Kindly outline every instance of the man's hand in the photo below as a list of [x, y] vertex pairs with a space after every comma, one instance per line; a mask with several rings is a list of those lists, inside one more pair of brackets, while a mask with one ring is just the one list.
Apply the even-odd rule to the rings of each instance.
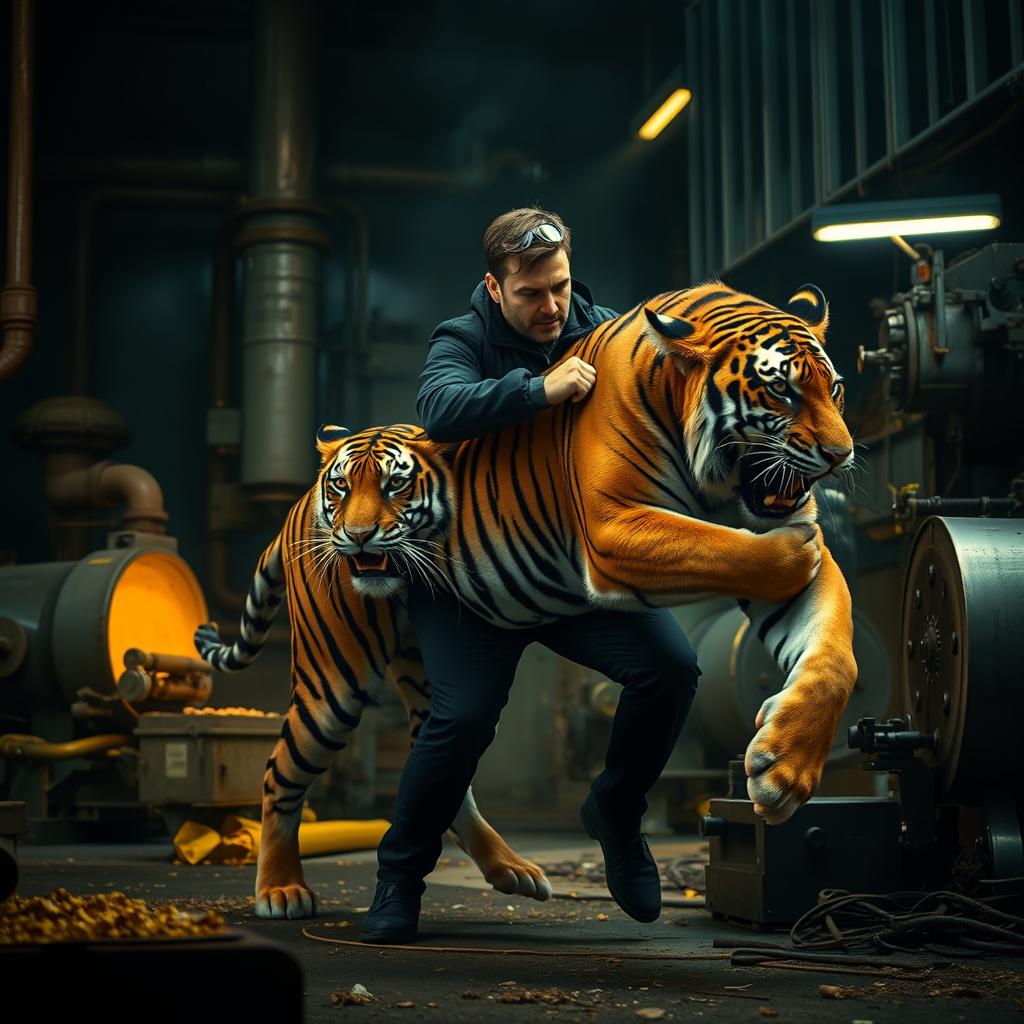
[[547, 401], [552, 405], [559, 404], [569, 399], [576, 403], [586, 398], [593, 386], [596, 378], [595, 367], [574, 356], [568, 359], [544, 377], [544, 390]]

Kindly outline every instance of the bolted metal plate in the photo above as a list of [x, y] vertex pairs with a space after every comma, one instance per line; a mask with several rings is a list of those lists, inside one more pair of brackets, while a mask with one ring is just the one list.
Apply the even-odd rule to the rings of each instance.
[[1019, 683], [1017, 670], [1024, 652], [1024, 521], [931, 517], [923, 523], [915, 538], [904, 584], [901, 623], [900, 680], [902, 701], [917, 730], [939, 732], [938, 749], [920, 753], [923, 760], [935, 769], [938, 794], [943, 796], [998, 782], [1010, 752], [1019, 742], [1012, 732], [1024, 711], [1024, 688]]

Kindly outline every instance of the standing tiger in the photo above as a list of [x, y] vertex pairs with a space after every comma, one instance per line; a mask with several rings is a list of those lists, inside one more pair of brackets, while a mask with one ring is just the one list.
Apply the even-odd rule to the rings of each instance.
[[[282, 530], [262, 554], [248, 594], [237, 643], [225, 646], [213, 624], [202, 625], [195, 634], [196, 649], [216, 670], [233, 671], [247, 667], [260, 651], [283, 594], [287, 593], [291, 630], [292, 696], [280, 738], [267, 764], [262, 797], [262, 828], [257, 871], [255, 909], [257, 917], [314, 917], [317, 897], [305, 884], [298, 852], [298, 825], [308, 787], [326, 770], [367, 707], [377, 704], [381, 687], [393, 682], [405, 703], [413, 742], [430, 708], [429, 685], [403, 607], [404, 581], [412, 576], [441, 580], [431, 561], [438, 543], [431, 538], [446, 531], [451, 515], [451, 490], [446, 464], [420, 428], [401, 425], [351, 436], [345, 428], [323, 427], [316, 438], [323, 464], [315, 485], [290, 509]], [[478, 811], [470, 788], [452, 826], [453, 838], [475, 861], [485, 878], [500, 891], [546, 900], [552, 890], [540, 867], [517, 856]]]
[[[721, 595], [736, 597], [786, 677], [785, 688], [762, 704], [745, 760], [750, 798], [768, 822], [783, 822], [813, 793], [856, 676], [849, 591], [821, 538], [811, 484], [852, 466], [852, 441], [842, 419], [843, 385], [824, 349], [828, 305], [816, 286], [803, 285], [783, 310], [714, 282], [656, 297], [568, 342], [561, 359], [577, 356], [597, 369], [597, 382], [587, 402], [553, 405], [526, 422], [459, 444], [437, 445], [409, 426], [320, 441], [324, 463], [317, 487], [293, 509], [283, 535], [305, 544], [289, 593], [293, 614], [296, 698], [267, 771], [263, 831], [256, 902], [304, 911], [313, 898], [302, 882], [297, 852], [298, 809], [316, 765], [325, 765], [364, 704], [366, 688], [398, 653], [385, 640], [404, 636], [398, 577], [414, 574], [453, 591], [472, 611], [502, 628], [524, 628], [594, 608], [671, 606]], [[236, 657], [252, 651], [266, 631], [264, 596], [280, 585], [280, 538], [261, 560]], [[358, 587], [364, 596], [357, 617], [348, 598]], [[199, 631], [200, 652], [207, 656], [213, 636]], [[395, 679], [408, 690], [410, 673]]]

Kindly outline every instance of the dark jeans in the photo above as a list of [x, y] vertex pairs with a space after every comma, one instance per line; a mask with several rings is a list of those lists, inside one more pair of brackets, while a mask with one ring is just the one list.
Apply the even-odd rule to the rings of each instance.
[[627, 612], [597, 610], [530, 629], [512, 630], [492, 626], [447, 595], [432, 596], [422, 587], [409, 587], [409, 608], [432, 692], [431, 710], [408, 757], [399, 785], [394, 822], [379, 844], [379, 878], [383, 881], [421, 879], [434, 868], [442, 847], [442, 836], [455, 818], [480, 758], [493, 739], [500, 712], [506, 703], [520, 657], [527, 644], [537, 641], [565, 658], [598, 671], [624, 687], [615, 715], [604, 769], [591, 785], [601, 808], [625, 833], [634, 832], [647, 806], [645, 795], [659, 777], [671, 753], [693, 699], [699, 672], [695, 655], [683, 631], [666, 608]]

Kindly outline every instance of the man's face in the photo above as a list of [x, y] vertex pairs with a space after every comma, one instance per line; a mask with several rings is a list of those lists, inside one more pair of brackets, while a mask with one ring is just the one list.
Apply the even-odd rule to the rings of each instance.
[[[485, 278], [488, 290], [493, 300], [498, 302], [506, 320], [515, 331], [539, 344], [547, 344], [559, 338], [566, 322], [571, 295], [571, 285], [569, 261], [564, 251], [560, 249], [551, 255], [534, 263], [530, 268], [508, 273], [501, 285], [489, 272]], [[510, 266], [517, 267], [517, 257], [510, 257]]]

